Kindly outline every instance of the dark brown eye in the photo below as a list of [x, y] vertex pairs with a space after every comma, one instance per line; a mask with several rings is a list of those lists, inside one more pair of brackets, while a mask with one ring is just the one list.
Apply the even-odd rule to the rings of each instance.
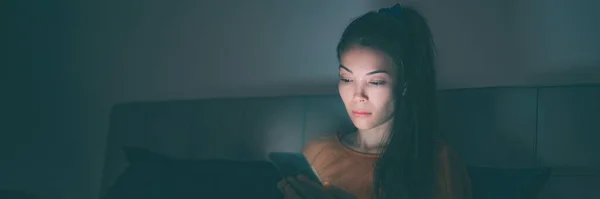
[[351, 81], [351, 80], [344, 78], [340, 78], [341, 83], [342, 82], [346, 82], [346, 83]]
[[374, 81], [370, 82], [370, 83], [377, 86], [384, 85], [387, 83], [384, 81]]

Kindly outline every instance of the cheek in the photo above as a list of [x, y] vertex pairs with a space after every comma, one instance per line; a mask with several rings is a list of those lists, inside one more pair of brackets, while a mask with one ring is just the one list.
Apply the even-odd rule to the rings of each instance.
[[373, 89], [370, 93], [370, 98], [373, 104], [381, 111], [388, 112], [394, 109], [394, 99], [393, 92], [391, 88], [379, 88], [377, 89]]
[[347, 84], [339, 84], [338, 87], [339, 94], [344, 103], [347, 104], [349, 103], [353, 96], [352, 90], [353, 92], [353, 90], [351, 86]]

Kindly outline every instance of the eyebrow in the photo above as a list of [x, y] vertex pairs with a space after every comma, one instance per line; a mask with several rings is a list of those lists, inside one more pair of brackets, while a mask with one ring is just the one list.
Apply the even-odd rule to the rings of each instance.
[[[376, 71], [372, 71], [366, 74], [367, 75], [371, 75], [379, 73], [385, 73], [389, 75], [391, 74], [385, 70], [374, 70]], [[350, 73], [354, 73], [351, 70], [346, 67], [342, 65], [340, 65], [339, 68], [343, 69]]]

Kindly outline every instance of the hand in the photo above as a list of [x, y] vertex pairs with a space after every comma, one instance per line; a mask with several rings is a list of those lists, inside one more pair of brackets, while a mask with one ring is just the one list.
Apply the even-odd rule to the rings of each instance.
[[283, 194], [285, 199], [356, 199], [355, 196], [337, 187], [330, 185], [323, 186], [317, 183], [312, 181], [305, 176], [300, 175], [296, 177], [288, 177], [278, 182], [278, 187]]

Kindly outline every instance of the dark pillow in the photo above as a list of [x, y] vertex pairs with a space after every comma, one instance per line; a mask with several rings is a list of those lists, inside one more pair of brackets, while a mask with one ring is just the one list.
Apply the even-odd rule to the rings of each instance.
[[4, 190], [0, 189], [0, 198], [3, 199], [36, 199], [37, 197], [28, 193], [22, 191], [12, 190]]
[[502, 168], [484, 167], [468, 166], [468, 172], [470, 176], [473, 189], [473, 199], [533, 199], [538, 193], [550, 177], [552, 169], [550, 168]]
[[133, 147], [124, 147], [124, 151], [130, 165], [113, 186], [108, 190], [106, 199], [134, 199], [139, 198], [150, 199], [225, 198], [281, 198], [281, 194], [277, 189], [276, 184], [280, 177], [277, 170], [271, 163], [264, 161], [237, 161], [221, 159], [178, 159], [155, 153], [145, 149]]

